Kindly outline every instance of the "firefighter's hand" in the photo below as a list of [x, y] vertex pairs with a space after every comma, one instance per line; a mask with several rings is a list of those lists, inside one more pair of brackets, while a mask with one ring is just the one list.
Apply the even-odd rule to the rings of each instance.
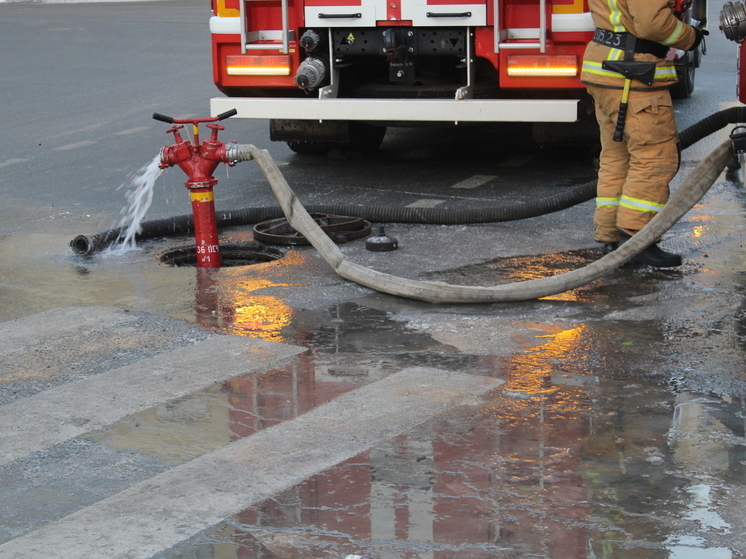
[[704, 37], [710, 33], [705, 29], [701, 29], [698, 27], [693, 27], [695, 34], [695, 40], [692, 46], [689, 50], [692, 51], [696, 50], [704, 40]]

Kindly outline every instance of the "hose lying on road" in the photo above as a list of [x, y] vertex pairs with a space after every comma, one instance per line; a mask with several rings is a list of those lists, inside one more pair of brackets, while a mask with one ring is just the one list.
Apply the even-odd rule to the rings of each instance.
[[[530, 218], [566, 209], [591, 199], [595, 196], [596, 180], [573, 188], [560, 194], [541, 200], [501, 207], [455, 209], [349, 205], [333, 204], [311, 205], [305, 207], [309, 212], [356, 217], [379, 223], [410, 223], [447, 225], [503, 222]], [[243, 226], [283, 217], [281, 206], [266, 206], [222, 211], [216, 211], [216, 221], [219, 229], [236, 226]], [[135, 237], [135, 241], [172, 235], [193, 233], [193, 215], [182, 215], [170, 218], [143, 222], [139, 232]], [[127, 227], [118, 227], [92, 236], [78, 235], [70, 243], [72, 250], [78, 255], [87, 255], [102, 250], [123, 238]]]
[[583, 268], [549, 277], [489, 287], [463, 286], [413, 280], [374, 271], [351, 262], [316, 223], [295, 195], [268, 152], [250, 145], [238, 146], [243, 160], [254, 159], [265, 175], [291, 226], [305, 236], [340, 276], [369, 288], [393, 295], [436, 303], [479, 303], [529, 300], [556, 294], [582, 286], [612, 271], [656, 241], [702, 198], [733, 156], [732, 144], [729, 139], [701, 161], [672, 196], [662, 210], [640, 231], [616, 250]]
[[[597, 193], [595, 180], [574, 187], [560, 194], [533, 202], [465, 209], [419, 208], [380, 206], [340, 205], [310, 205], [305, 208], [311, 213], [321, 213], [359, 217], [370, 221], [388, 223], [413, 223], [446, 225], [502, 222], [529, 218], [556, 212], [593, 199]], [[709, 116], [680, 132], [680, 143], [683, 150], [703, 138], [728, 125], [746, 121], [746, 106], [729, 108]], [[279, 206], [268, 206], [216, 212], [218, 228], [255, 224], [268, 219], [274, 219], [284, 216]], [[184, 215], [160, 220], [155, 220], [142, 223], [140, 232], [135, 237], [136, 241], [170, 235], [188, 234], [193, 231], [192, 215]], [[119, 227], [90, 236], [78, 235], [70, 243], [72, 250], [78, 255], [87, 255], [104, 249], [124, 236], [125, 228]]]

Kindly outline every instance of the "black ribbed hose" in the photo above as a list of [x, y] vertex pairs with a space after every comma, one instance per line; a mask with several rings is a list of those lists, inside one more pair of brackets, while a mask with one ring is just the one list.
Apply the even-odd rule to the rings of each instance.
[[[305, 206], [308, 212], [358, 217], [377, 222], [451, 225], [460, 224], [493, 223], [525, 219], [560, 211], [592, 199], [596, 196], [596, 180], [573, 187], [560, 194], [534, 201], [516, 203], [509, 205], [459, 209], [398, 207], [394, 206], [370, 206], [331, 204]], [[681, 148], [685, 149], [704, 138], [730, 124], [746, 122], [746, 105], [726, 109], [710, 115], [682, 131], [679, 135]], [[218, 228], [255, 224], [265, 220], [285, 217], [279, 205], [215, 212]], [[135, 237], [135, 241], [164, 236], [193, 233], [193, 215], [182, 215], [168, 218], [141, 223], [141, 230]], [[87, 255], [104, 249], [124, 236], [126, 228], [120, 227], [89, 236], [78, 235], [70, 243], [72, 250], [78, 255]]]

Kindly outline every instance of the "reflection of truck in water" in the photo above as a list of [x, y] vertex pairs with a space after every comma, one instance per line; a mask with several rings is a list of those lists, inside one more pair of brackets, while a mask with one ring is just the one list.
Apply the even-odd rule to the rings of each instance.
[[[271, 139], [285, 141], [296, 152], [322, 152], [336, 144], [350, 144], [364, 152], [378, 148], [387, 127], [432, 123], [533, 122], [534, 136], [541, 141], [596, 137], [591, 102], [578, 78], [584, 50], [595, 30], [586, 0], [214, 0], [211, 28], [214, 82], [227, 97], [214, 98], [210, 106], [214, 115], [236, 107], [239, 118], [270, 119]], [[679, 52], [677, 65], [682, 79], [675, 92], [686, 97], [691, 93], [698, 55]]]

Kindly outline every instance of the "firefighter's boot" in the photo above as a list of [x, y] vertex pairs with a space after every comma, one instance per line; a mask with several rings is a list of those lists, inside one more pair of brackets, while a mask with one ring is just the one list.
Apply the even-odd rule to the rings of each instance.
[[[681, 255], [667, 252], [661, 249], [657, 243], [653, 243], [637, 255], [631, 259], [631, 262], [645, 264], [650, 266], [659, 268], [676, 267], [682, 265], [682, 259]], [[621, 236], [620, 245], [632, 238], [628, 235], [622, 232]]]

